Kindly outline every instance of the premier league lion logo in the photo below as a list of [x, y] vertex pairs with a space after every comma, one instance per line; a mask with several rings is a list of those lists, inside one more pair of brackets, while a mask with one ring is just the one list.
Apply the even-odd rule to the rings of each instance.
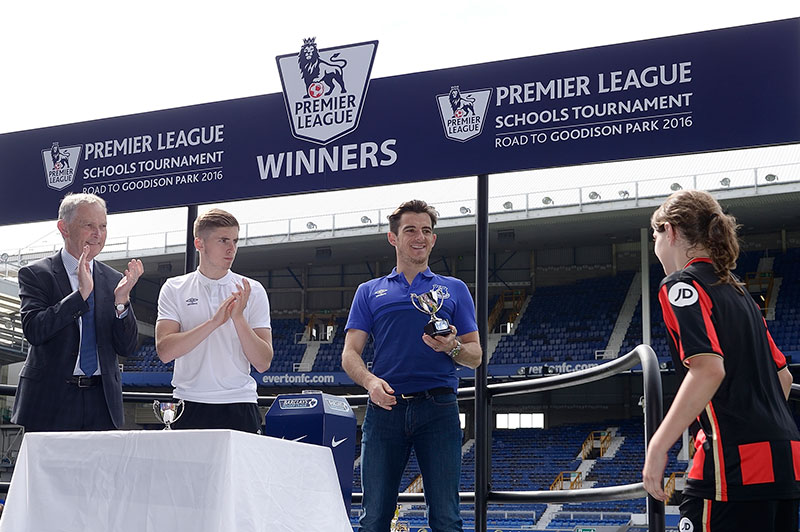
[[322, 144], [326, 144], [347, 134], [357, 128], [368, 86], [370, 74], [377, 45], [377, 41], [326, 48], [319, 48], [314, 37], [304, 39], [300, 51], [276, 57], [283, 88], [284, 100], [292, 132], [296, 138]]
[[328, 61], [321, 58], [314, 37], [303, 40], [303, 45], [298, 56], [298, 63], [306, 88], [305, 98], [323, 96], [323, 90], [326, 97], [334, 91], [334, 84], [338, 84], [341, 94], [347, 93], [345, 86], [343, 74], [348, 62], [343, 58], [337, 59], [339, 53], [333, 54]]
[[59, 170], [64, 167], [70, 168], [69, 159], [69, 153], [65, 150], [61, 150], [58, 142], [53, 142], [50, 152], [53, 164], [53, 168], [56, 170]]
[[445, 134], [448, 139], [461, 142], [465, 142], [480, 135], [487, 117], [487, 111], [492, 89], [478, 89], [462, 92], [459, 85], [451, 85], [449, 92], [437, 95], [436, 99]]
[[61, 148], [59, 142], [53, 142], [50, 148], [41, 149], [42, 161], [46, 178], [47, 186], [55, 190], [62, 190], [72, 185], [79, 166], [82, 145], [65, 146]]
[[475, 98], [470, 96], [462, 96], [459, 86], [451, 86], [449, 96], [449, 100], [453, 113], [453, 117], [460, 118], [468, 116], [470, 113], [475, 114], [474, 103], [475, 105]]

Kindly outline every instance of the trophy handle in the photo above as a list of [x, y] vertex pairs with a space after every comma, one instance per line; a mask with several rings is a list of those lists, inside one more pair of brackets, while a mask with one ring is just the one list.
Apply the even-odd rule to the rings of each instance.
[[184, 401], [183, 399], [179, 399], [175, 411], [176, 409], [176, 414], [174, 420], [172, 421], [173, 423], [177, 421], [182, 415], [184, 411], [185, 407]]
[[156, 418], [159, 422], [163, 422], [163, 417], [161, 416], [160, 407], [160, 401], [154, 399], [153, 404], [153, 411]]
[[413, 306], [419, 311], [426, 314], [430, 314], [427, 311], [420, 307], [419, 303], [418, 302], [420, 298], [420, 296], [414, 293], [411, 293], [410, 296], [411, 301]]

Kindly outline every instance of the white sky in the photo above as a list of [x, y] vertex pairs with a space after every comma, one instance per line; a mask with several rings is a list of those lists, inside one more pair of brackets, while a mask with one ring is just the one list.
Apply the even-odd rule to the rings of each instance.
[[[271, 93], [281, 90], [274, 56], [295, 52], [302, 37], [316, 36], [322, 48], [376, 39], [380, 42], [372, 73], [373, 78], [693, 32], [800, 16], [800, 2], [674, 0], [665, 3], [577, 0], [556, 2], [495, 0], [447, 2], [437, 0], [305, 2], [164, 0], [128, 2], [74, 0], [70, 2], [25, 0], [1, 2], [0, 16], [0, 133]], [[600, 182], [684, 174], [798, 161], [798, 147], [790, 147], [542, 171], [548, 176], [536, 182]], [[455, 200], [474, 196], [474, 178], [457, 182], [402, 185], [388, 191], [355, 191], [262, 200], [254, 209], [242, 204], [229, 207], [243, 222], [276, 217], [296, 216], [302, 212], [330, 213], [337, 205], [377, 207], [393, 206], [397, 197], [420, 196], [433, 202], [429, 195]], [[109, 218], [111, 236], [179, 229], [185, 225], [185, 210], [173, 209], [156, 213], [115, 215]], [[48, 233], [54, 242], [54, 221], [0, 228], [0, 250], [12, 250], [39, 241]], [[517, 187], [513, 179], [492, 181], [492, 195], [511, 194]], [[375, 196], [389, 199], [373, 206]]]

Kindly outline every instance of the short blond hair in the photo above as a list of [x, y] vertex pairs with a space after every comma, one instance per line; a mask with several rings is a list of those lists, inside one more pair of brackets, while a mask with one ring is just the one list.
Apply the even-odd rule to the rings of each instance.
[[239, 228], [239, 224], [236, 218], [230, 213], [221, 209], [215, 208], [200, 215], [195, 221], [193, 228], [194, 238], [203, 238], [205, 234], [214, 229], [222, 227], [234, 227]]

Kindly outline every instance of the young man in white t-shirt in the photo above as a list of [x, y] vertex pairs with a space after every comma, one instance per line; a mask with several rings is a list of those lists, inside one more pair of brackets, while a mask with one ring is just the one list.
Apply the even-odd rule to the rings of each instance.
[[184, 399], [184, 413], [171, 427], [178, 429], [226, 428], [255, 433], [260, 432], [261, 420], [257, 405], [256, 381], [250, 375], [251, 364], [259, 373], [269, 369], [273, 354], [268, 297], [260, 282], [233, 273], [230, 269], [237, 251], [239, 224], [233, 215], [220, 209], [212, 209], [199, 217], [194, 224], [194, 243], [200, 257], [198, 271], [169, 279], [163, 284], [159, 297], [156, 330], [156, 348], [160, 359], [165, 363], [175, 360], [173, 381], [175, 399]]

